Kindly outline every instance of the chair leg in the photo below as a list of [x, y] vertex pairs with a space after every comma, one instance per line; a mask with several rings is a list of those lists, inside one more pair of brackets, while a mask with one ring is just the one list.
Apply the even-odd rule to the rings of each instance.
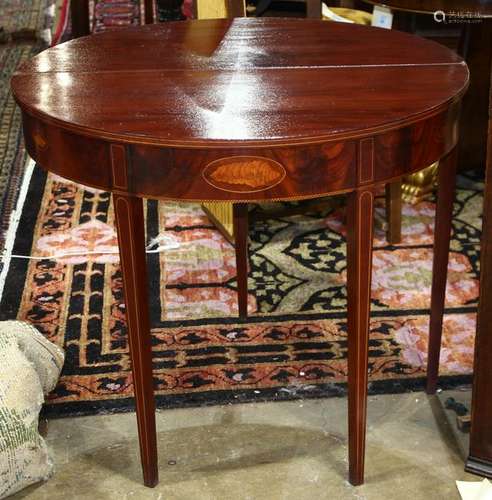
[[259, 17], [268, 9], [272, 1], [273, 0], [259, 0], [256, 6], [255, 14], [258, 18]]
[[437, 387], [442, 331], [447, 275], [452, 224], [452, 216], [455, 186], [456, 182], [457, 154], [456, 148], [439, 163], [438, 178], [438, 189], [434, 237], [434, 245], [430, 323], [427, 368], [427, 385], [426, 390], [428, 394], [435, 394]]
[[75, 0], [70, 3], [70, 11], [72, 27], [72, 37], [76, 38], [89, 35], [91, 32], [90, 24], [89, 1], [87, 0]]
[[387, 232], [387, 242], [392, 245], [401, 243], [401, 227], [402, 223], [401, 219], [402, 213], [402, 180], [396, 181], [386, 185], [386, 208], [388, 229]]
[[364, 469], [368, 368], [368, 352], [370, 307], [373, 230], [374, 196], [371, 191], [361, 190], [350, 193], [348, 197], [347, 226], [347, 281], [348, 303], [348, 371], [349, 441], [349, 480], [352, 485], [361, 485], [364, 480]]
[[247, 203], [237, 203], [233, 205], [233, 221], [237, 275], [238, 301], [239, 317], [243, 319], [247, 317], [248, 295], [248, 207]]
[[145, 24], [153, 24], [154, 22], [154, 0], [144, 0], [144, 20]]

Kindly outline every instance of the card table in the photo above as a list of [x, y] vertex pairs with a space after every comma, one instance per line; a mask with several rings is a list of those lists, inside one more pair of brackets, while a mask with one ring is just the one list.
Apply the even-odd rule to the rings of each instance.
[[379, 187], [440, 160], [432, 297], [431, 330], [441, 332], [456, 164], [460, 100], [468, 85], [468, 68], [462, 59], [447, 48], [405, 33], [369, 27], [300, 19], [243, 19], [190, 21], [136, 27], [79, 38], [46, 50], [22, 66], [12, 78], [12, 91], [21, 110], [27, 151], [41, 167], [76, 182], [112, 192], [120, 250], [144, 483], [149, 487], [158, 483], [158, 470], [142, 198], [200, 202], [227, 201], [243, 206], [249, 202], [305, 199], [347, 193], [348, 382], [349, 424], [349, 479], [354, 486], [363, 483], [364, 469], [374, 194]]

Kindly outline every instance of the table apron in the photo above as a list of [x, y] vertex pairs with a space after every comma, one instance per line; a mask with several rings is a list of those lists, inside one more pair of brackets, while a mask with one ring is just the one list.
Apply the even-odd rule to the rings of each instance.
[[426, 167], [447, 154], [457, 144], [459, 103], [455, 103], [440, 113], [410, 125], [368, 137], [331, 141], [319, 144], [275, 146], [269, 147], [240, 147], [174, 148], [142, 144], [114, 143], [73, 132], [24, 112], [23, 119], [26, 147], [32, 158], [45, 169], [76, 182], [109, 191], [149, 198], [198, 201], [254, 201], [303, 199], [350, 191], [357, 188], [387, 182]]

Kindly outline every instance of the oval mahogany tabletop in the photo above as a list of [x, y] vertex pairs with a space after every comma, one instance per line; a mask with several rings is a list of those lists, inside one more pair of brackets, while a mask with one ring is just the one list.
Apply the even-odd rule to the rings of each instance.
[[91, 136], [126, 142], [179, 146], [210, 146], [222, 144], [241, 146], [323, 142], [327, 140], [368, 135], [407, 124], [438, 112], [464, 92], [468, 76], [466, 65], [459, 56], [439, 45], [404, 33], [314, 20], [252, 19], [233, 19], [167, 23], [107, 32], [74, 40], [44, 51], [22, 67], [12, 79], [13, 92], [20, 106], [29, 113], [66, 128]]

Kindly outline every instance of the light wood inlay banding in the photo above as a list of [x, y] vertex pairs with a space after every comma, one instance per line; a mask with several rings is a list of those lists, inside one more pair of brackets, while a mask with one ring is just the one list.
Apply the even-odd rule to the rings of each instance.
[[359, 147], [359, 163], [358, 167], [359, 177], [359, 183], [363, 184], [371, 182], [374, 180], [374, 141], [372, 137], [360, 140]]
[[126, 151], [124, 146], [119, 144], [111, 144], [110, 148], [111, 154], [111, 164], [113, 187], [116, 189], [120, 189], [124, 190], [128, 189], [127, 164], [126, 155]]

